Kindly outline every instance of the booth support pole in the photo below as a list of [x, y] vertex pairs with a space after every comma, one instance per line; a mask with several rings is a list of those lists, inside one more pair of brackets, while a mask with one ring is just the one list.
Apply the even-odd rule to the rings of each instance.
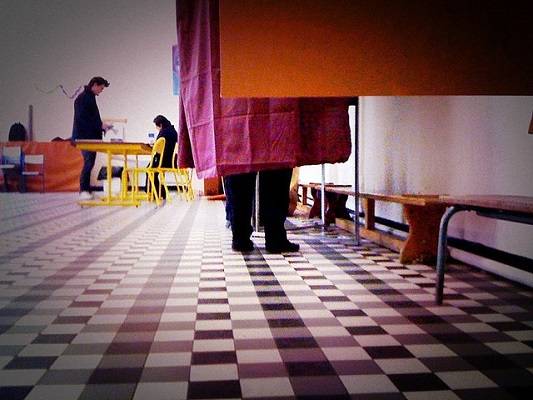
[[360, 201], [359, 196], [359, 143], [359, 99], [358, 96], [355, 100], [354, 127], [354, 190], [355, 194], [354, 199], [355, 204], [354, 207], [354, 225], [355, 243], [358, 247], [360, 244], [360, 233], [359, 210], [359, 205]]
[[259, 201], [260, 203], [259, 194], [259, 173], [256, 174], [255, 196], [255, 200], [254, 205], [255, 205], [254, 210], [254, 228], [255, 232], [259, 232], [260, 228], [259, 215]]
[[326, 227], [325, 206], [325, 164], [321, 164], [321, 213], [322, 227]]

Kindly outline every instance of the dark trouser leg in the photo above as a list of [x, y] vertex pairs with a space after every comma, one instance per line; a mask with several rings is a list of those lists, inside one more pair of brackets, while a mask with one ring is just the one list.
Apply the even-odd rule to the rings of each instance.
[[[159, 173], [154, 173], [154, 185], [155, 189], [159, 197], [159, 193], [161, 193], [160, 199], [166, 199], [166, 191], [161, 186], [159, 179]], [[147, 180], [147, 192], [148, 190], [148, 184], [149, 186], [148, 178]]]
[[21, 193], [25, 191], [24, 178], [22, 175], [21, 167], [17, 165], [15, 165], [15, 167], [11, 169], [3, 169], [2, 172], [4, 176], [4, 187], [6, 192], [9, 192], [9, 180], [13, 180], [17, 181], [18, 179], [18, 189]]
[[8, 173], [4, 170], [2, 169], [3, 178], [4, 182], [4, 188], [5, 192], [7, 192], [9, 191], [8, 178]]
[[224, 183], [226, 192], [227, 212], [229, 214], [233, 238], [232, 242], [234, 250], [252, 250], [253, 246], [250, 240], [251, 235], [253, 230], [251, 225], [251, 221], [255, 188], [256, 173], [247, 173], [228, 176], [224, 177]]
[[[228, 200], [226, 199], [225, 211], [226, 213], [226, 220], [229, 224], [231, 227], [232, 209]], [[227, 192], [225, 188], [225, 193], [227, 197]]]
[[[161, 193], [161, 199], [166, 199], [166, 192], [163, 187], [162, 189], [160, 186], [159, 173], [154, 173], [154, 185], [159, 197], [159, 193]], [[151, 184], [147, 174], [146, 177], [145, 189], [147, 193], [150, 191], [150, 186]], [[152, 169], [151, 163], [147, 166]]]
[[6, 169], [4, 171], [4, 169], [2, 170], [4, 181], [4, 186], [5, 192], [9, 192], [9, 179], [10, 179], [12, 175], [10, 170]]
[[26, 178], [23, 174], [22, 176], [22, 171], [20, 171], [19, 180], [19, 191], [23, 193], [25, 193], [27, 188], [26, 187]]
[[292, 173], [292, 169], [281, 169], [279, 170], [271, 170], [261, 171], [259, 176], [260, 210], [260, 217], [264, 225], [266, 247], [268, 251], [276, 252], [287, 251], [297, 251], [299, 247], [288, 242], [284, 224], [287, 216], [289, 203], [289, 190]]
[[90, 192], [90, 182], [91, 172], [94, 166], [96, 158], [96, 152], [89, 151], [85, 151], [81, 151], [83, 159], [83, 166], [80, 175], [80, 192], [85, 191]]

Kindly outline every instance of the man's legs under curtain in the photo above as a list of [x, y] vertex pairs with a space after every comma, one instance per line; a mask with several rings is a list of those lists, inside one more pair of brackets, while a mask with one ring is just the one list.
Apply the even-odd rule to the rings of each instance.
[[[273, 253], [299, 251], [299, 246], [288, 241], [284, 224], [287, 216], [289, 199], [289, 186], [292, 173], [291, 168], [281, 170], [271, 170], [259, 172], [260, 198], [260, 219], [265, 228], [265, 234], [266, 250]], [[253, 251], [253, 244], [250, 239], [253, 229], [251, 223], [255, 193], [256, 173], [248, 173], [223, 177], [224, 181], [227, 203], [226, 212], [230, 219], [233, 237], [232, 248], [237, 251]]]
[[299, 250], [299, 245], [289, 242], [284, 225], [288, 213], [290, 180], [292, 175], [292, 169], [280, 169], [278, 170], [267, 170], [259, 172], [260, 214], [260, 219], [264, 227], [266, 250], [272, 253], [290, 252]]
[[250, 238], [253, 230], [251, 223], [255, 190], [256, 173], [247, 173], [243, 174], [232, 175], [224, 177], [224, 185], [226, 193], [227, 209], [227, 213], [229, 214], [232, 232], [232, 248], [236, 251], [253, 251], [253, 244]]

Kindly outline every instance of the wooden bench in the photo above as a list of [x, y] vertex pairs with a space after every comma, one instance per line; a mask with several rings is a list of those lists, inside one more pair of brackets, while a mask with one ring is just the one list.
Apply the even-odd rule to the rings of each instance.
[[[364, 213], [364, 222], [360, 230], [361, 236], [400, 253], [400, 262], [407, 264], [412, 263], [435, 263], [437, 256], [437, 248], [440, 220], [447, 206], [440, 204], [438, 195], [424, 195], [406, 194], [402, 195], [367, 193], [359, 193]], [[402, 204], [404, 217], [409, 225], [409, 232], [407, 238], [403, 239], [389, 233], [376, 229], [375, 214], [375, 201], [392, 202]], [[325, 188], [326, 194], [331, 193], [346, 196], [355, 196], [355, 192], [351, 187], [332, 185], [327, 184]], [[321, 190], [321, 184], [300, 184], [303, 190], [302, 204], [307, 205], [307, 190], [312, 189], [316, 192]], [[351, 223], [338, 219], [334, 222], [347, 230], [354, 230]], [[329, 222], [334, 211], [339, 205], [328, 202], [325, 213], [330, 215]], [[314, 205], [319, 206], [319, 201], [315, 198]]]
[[[400, 252], [400, 262], [405, 263], [415, 262], [432, 263], [436, 261], [437, 280], [435, 294], [435, 300], [437, 304], [442, 304], [443, 298], [445, 271], [445, 264], [447, 253], [447, 231], [449, 222], [452, 216], [461, 211], [467, 211], [476, 212], [479, 216], [533, 225], [533, 197], [505, 195], [480, 195], [458, 196], [436, 195], [393, 195], [366, 193], [359, 193], [365, 214], [365, 222], [361, 229], [361, 236], [392, 249]], [[375, 230], [375, 201], [382, 201], [398, 203], [403, 205], [403, 213], [409, 225], [409, 234], [405, 241], [393, 238], [389, 234]], [[338, 187], [334, 185], [326, 185], [325, 191], [333, 193], [355, 196], [355, 191], [344, 187]], [[308, 187], [320, 190], [320, 184], [300, 184], [304, 189], [304, 196]]]
[[533, 225], [533, 197], [521, 196], [499, 195], [472, 195], [468, 196], [440, 196], [438, 201], [443, 205], [448, 207], [441, 220], [440, 225], [438, 241], [437, 268], [437, 279], [435, 297], [437, 304], [442, 304], [444, 285], [445, 263], [447, 252], [447, 234], [448, 224], [452, 216], [461, 211], [472, 211], [483, 217], [500, 219], [515, 222]]
[[[349, 195], [342, 193], [336, 193], [331, 190], [326, 190], [325, 197], [325, 219], [326, 225], [334, 224], [336, 219], [337, 218], [351, 219], [346, 208], [346, 201]], [[309, 218], [321, 217], [321, 203], [320, 198], [321, 194], [320, 190], [321, 186], [316, 183], [310, 183], [308, 184], [299, 184], [303, 191], [302, 198], [302, 203], [305, 207], [307, 204], [307, 197], [308, 189], [310, 189], [313, 200], [313, 203], [309, 211]], [[330, 183], [326, 184], [327, 189], [338, 188], [351, 188], [351, 185], [334, 185]]]

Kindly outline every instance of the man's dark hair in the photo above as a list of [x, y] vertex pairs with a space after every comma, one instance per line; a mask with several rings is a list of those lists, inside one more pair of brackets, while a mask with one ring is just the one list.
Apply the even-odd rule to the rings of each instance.
[[100, 85], [104, 85], [105, 87], [109, 87], [109, 82], [105, 79], [103, 77], [97, 76], [98, 77], [93, 77], [89, 82], [87, 86], [89, 87], [87, 88], [93, 88], [91, 87], [95, 84]]
[[154, 119], [153, 121], [156, 126], [160, 126], [163, 128], [169, 127], [171, 124], [169, 120], [165, 117], [162, 115], [157, 115]]

